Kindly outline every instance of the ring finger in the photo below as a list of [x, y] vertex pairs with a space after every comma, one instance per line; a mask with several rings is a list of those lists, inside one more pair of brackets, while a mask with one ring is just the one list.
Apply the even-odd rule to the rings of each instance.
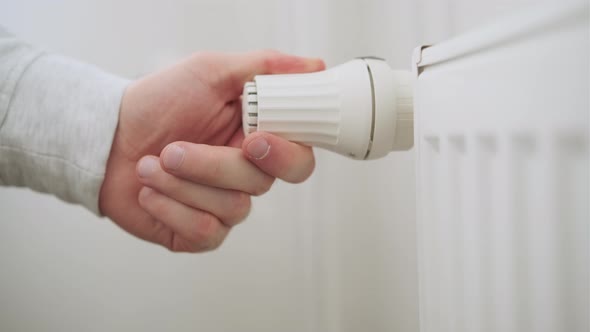
[[146, 186], [155, 189], [159, 192], [188, 206], [198, 209], [206, 211], [216, 216], [226, 225], [230, 227], [236, 225], [248, 215], [251, 205], [251, 199], [249, 194], [240, 191], [218, 188], [188, 181], [168, 173], [161, 168], [161, 164], [158, 158], [153, 156], [146, 156], [140, 160], [137, 166], [137, 171], [140, 182]]

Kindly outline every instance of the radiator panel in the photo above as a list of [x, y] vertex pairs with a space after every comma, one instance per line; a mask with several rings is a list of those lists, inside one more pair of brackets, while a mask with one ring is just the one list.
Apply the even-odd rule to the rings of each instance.
[[588, 2], [567, 2], [520, 13], [523, 24], [506, 33], [517, 16], [491, 27], [450, 41], [451, 45], [464, 45], [467, 52], [444, 55], [445, 51], [461, 49], [443, 44], [424, 50], [416, 87], [417, 203], [421, 332], [460, 331], [553, 331], [590, 331], [589, 317], [589, 177], [588, 150], [589, 103]]

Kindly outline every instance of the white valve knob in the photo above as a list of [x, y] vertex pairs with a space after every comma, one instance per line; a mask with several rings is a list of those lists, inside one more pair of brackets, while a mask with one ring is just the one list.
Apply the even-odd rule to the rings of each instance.
[[242, 104], [244, 131], [246, 135], [257, 130], [272, 133], [292, 141], [324, 148], [357, 159], [374, 159], [382, 157], [395, 150], [406, 150], [413, 146], [413, 77], [410, 71], [393, 71], [384, 60], [373, 58], [363, 58], [354, 60], [322, 72], [306, 74], [266, 75], [255, 76], [254, 81], [245, 83]]

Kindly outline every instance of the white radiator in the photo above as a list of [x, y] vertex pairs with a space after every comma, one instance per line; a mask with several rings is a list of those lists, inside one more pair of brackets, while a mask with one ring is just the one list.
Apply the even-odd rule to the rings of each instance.
[[589, 9], [588, 1], [563, 1], [524, 10], [487, 27], [417, 52], [415, 58], [418, 76], [416, 90], [417, 197], [420, 323], [422, 332], [492, 331], [497, 332], [588, 332], [590, 311], [589, 266], [590, 259], [589, 230]]

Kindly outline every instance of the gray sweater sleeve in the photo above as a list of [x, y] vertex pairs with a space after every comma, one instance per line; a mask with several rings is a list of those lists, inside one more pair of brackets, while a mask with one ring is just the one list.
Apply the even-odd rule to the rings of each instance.
[[11, 36], [0, 27], [0, 185], [28, 187], [37, 191], [53, 194], [65, 201], [80, 204], [100, 215], [98, 197], [118, 120], [119, 109], [123, 93], [128, 81], [104, 72], [95, 67], [60, 56], [47, 54]]

